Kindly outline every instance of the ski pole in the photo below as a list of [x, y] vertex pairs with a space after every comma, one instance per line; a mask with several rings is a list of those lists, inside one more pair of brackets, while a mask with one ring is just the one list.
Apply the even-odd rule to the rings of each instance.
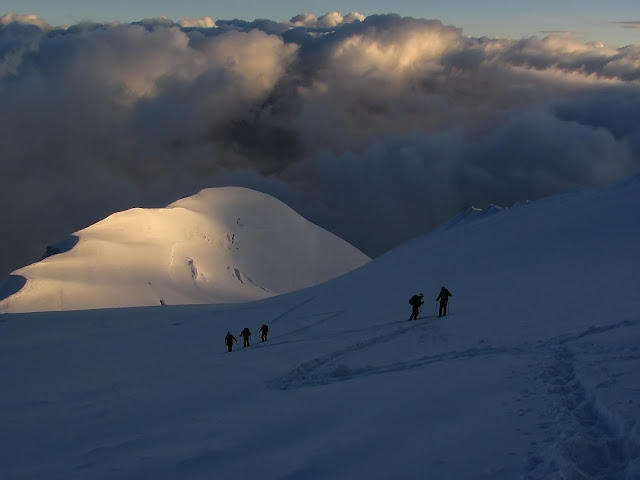
[[434, 309], [433, 317], [435, 317], [436, 316], [436, 312], [438, 304], [438, 302], [436, 301]]

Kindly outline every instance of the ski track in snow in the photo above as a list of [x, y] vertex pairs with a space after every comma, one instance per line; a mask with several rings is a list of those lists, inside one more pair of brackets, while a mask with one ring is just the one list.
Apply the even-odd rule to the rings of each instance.
[[332, 312], [325, 312], [312, 315], [312, 317], [320, 317], [319, 319], [292, 331], [286, 332], [276, 336], [271, 340], [269, 341], [268, 345], [261, 343], [255, 345], [258, 347], [275, 346], [293, 343], [293, 340], [285, 340], [286, 338], [300, 334], [324, 323], [343, 314], [344, 310]]
[[[591, 327], [581, 332], [554, 337], [535, 346], [524, 345], [511, 347], [497, 346], [472, 347], [464, 350], [442, 352], [413, 359], [375, 366], [354, 369], [342, 364], [328, 371], [322, 370], [324, 366], [337, 359], [367, 348], [373, 347], [388, 342], [417, 328], [431, 325], [431, 323], [419, 322], [357, 342], [344, 348], [310, 360], [303, 362], [287, 373], [272, 381], [271, 384], [280, 390], [321, 385], [353, 379], [359, 377], [383, 374], [419, 368], [438, 362], [465, 359], [470, 359], [482, 356], [501, 354], [532, 354], [563, 346], [589, 336], [635, 325], [637, 322], [626, 320], [617, 323], [600, 327]], [[357, 330], [348, 330], [341, 333], [350, 333], [367, 330], [369, 327]], [[323, 319], [319, 323], [341, 314], [339, 313]], [[310, 325], [299, 330], [304, 330], [314, 325]], [[393, 325], [399, 322], [394, 322], [385, 325]]]
[[[430, 323], [419, 322], [368, 338], [327, 354], [303, 362], [291, 370], [269, 382], [271, 387], [284, 390], [318, 386], [365, 377], [421, 368], [438, 362], [463, 361], [491, 355], [528, 355], [546, 358], [539, 380], [542, 384], [541, 388], [551, 394], [556, 400], [549, 413], [554, 419], [541, 425], [550, 436], [537, 448], [545, 451], [531, 452], [525, 463], [525, 480], [555, 479], [570, 480], [602, 480], [637, 479], [629, 470], [629, 464], [640, 461], [640, 446], [632, 433], [635, 426], [622, 430], [612, 415], [602, 409], [578, 378], [575, 369], [575, 356], [570, 349], [571, 344], [587, 337], [637, 325], [639, 321], [624, 320], [620, 322], [553, 337], [536, 345], [471, 347], [467, 349], [443, 352], [386, 364], [356, 368], [351, 368], [341, 359], [361, 350], [374, 347], [393, 340], [415, 329], [429, 327]], [[319, 321], [325, 321], [338, 316], [340, 311]], [[343, 332], [365, 332], [367, 328]]]
[[[461, 351], [453, 351], [425, 356], [415, 359], [390, 363], [385, 365], [371, 366], [353, 369], [345, 364], [339, 364], [327, 371], [316, 373], [320, 368], [342, 356], [392, 340], [388, 335], [384, 339], [380, 337], [369, 341], [365, 341], [349, 346], [344, 349], [303, 363], [283, 376], [275, 382], [275, 386], [281, 390], [330, 384], [336, 382], [350, 380], [357, 378], [403, 371], [420, 368], [430, 364], [447, 361], [466, 360], [489, 355], [522, 353], [515, 349], [492, 347], [476, 347]], [[406, 333], [406, 331], [396, 333], [393, 337]]]
[[313, 296], [311, 297], [306, 299], [290, 308], [279, 315], [271, 319], [270, 323], [274, 324], [278, 322], [291, 313], [301, 308], [316, 298], [317, 297]]
[[335, 318], [341, 315], [345, 312], [343, 309], [339, 311], [331, 312], [325, 312], [313, 315], [313, 317], [320, 317], [319, 319], [306, 325], [292, 331], [286, 333], [280, 336], [279, 338], [290, 336], [297, 335], [324, 323], [331, 319]]
[[[366, 369], [352, 370], [343, 365], [339, 365], [337, 369], [324, 373], [314, 373], [325, 365], [340, 357], [374, 346], [386, 343], [410, 331], [426, 324], [422, 323], [416, 323], [409, 326], [398, 328], [391, 332], [377, 335], [348, 346], [344, 348], [302, 363], [282, 376], [272, 381], [271, 384], [277, 388], [283, 390], [300, 387], [321, 385], [350, 379], [365, 374], [371, 375], [376, 373], [372, 366]], [[387, 373], [381, 371], [377, 373]]]
[[530, 480], [556, 479], [561, 480], [586, 480], [591, 479], [606, 480], [637, 479], [629, 470], [629, 466], [633, 461], [637, 461], [640, 454], [640, 448], [630, 431], [621, 430], [618, 424], [610, 413], [602, 409], [578, 377], [575, 370], [575, 356], [567, 346], [563, 345], [553, 349], [543, 375], [543, 387], [556, 399], [551, 411], [555, 413], [553, 421], [549, 423], [555, 427], [552, 436], [554, 440], [545, 452], [530, 456], [526, 465], [527, 472], [525, 479]]
[[554, 337], [549, 340], [542, 345], [544, 347], [551, 347], [562, 346], [568, 343], [574, 342], [589, 336], [596, 335], [621, 328], [630, 327], [640, 323], [638, 320], [634, 321], [628, 319], [615, 323], [616, 324], [605, 325], [598, 327], [593, 326], [581, 332], [573, 334], [567, 334]]

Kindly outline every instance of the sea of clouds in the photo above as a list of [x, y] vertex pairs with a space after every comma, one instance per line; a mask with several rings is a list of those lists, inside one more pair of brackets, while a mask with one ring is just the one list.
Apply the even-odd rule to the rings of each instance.
[[257, 189], [283, 200], [307, 218], [374, 256], [434, 227], [467, 206], [508, 205], [568, 189], [606, 183], [640, 170], [640, 44], [617, 49], [563, 35], [517, 39], [473, 38], [439, 21], [394, 16], [331, 13], [322, 16], [298, 15], [287, 22], [158, 18], [127, 24], [87, 23], [55, 28], [34, 15], [0, 15], [0, 249], [0, 276], [40, 258], [45, 246], [118, 210], [136, 206], [162, 206], [205, 187], [236, 185]]

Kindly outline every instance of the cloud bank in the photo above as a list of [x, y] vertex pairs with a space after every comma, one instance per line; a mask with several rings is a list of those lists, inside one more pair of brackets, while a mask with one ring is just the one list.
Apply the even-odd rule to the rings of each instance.
[[197, 19], [150, 19], [130, 24], [79, 24], [64, 28], [49, 26], [37, 17], [11, 14], [0, 17], [0, 222], [3, 226], [0, 274], [40, 258], [46, 245], [113, 212], [133, 206], [162, 206], [207, 186], [244, 185], [274, 195], [311, 220], [374, 256], [434, 227], [469, 205], [511, 204], [571, 188], [607, 183], [640, 170], [640, 45], [614, 49], [598, 43], [582, 43], [566, 34], [516, 39], [470, 38], [457, 28], [432, 20], [334, 12], [321, 16], [297, 15], [288, 22]]

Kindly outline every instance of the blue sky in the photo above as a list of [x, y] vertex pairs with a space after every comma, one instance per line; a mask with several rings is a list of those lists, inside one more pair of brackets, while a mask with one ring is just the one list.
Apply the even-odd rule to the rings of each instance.
[[225, 19], [236, 18], [250, 20], [257, 18], [266, 18], [278, 21], [287, 20], [299, 13], [312, 13], [318, 15], [334, 10], [344, 13], [355, 11], [368, 15], [393, 12], [405, 16], [440, 19], [445, 23], [461, 27], [466, 36], [497, 36], [515, 38], [542, 35], [549, 31], [564, 31], [571, 32], [582, 41], [602, 41], [613, 47], [640, 43], [640, 11], [635, 0], [614, 0], [606, 2], [591, 0], [574, 1], [562, 0], [539, 0], [535, 2], [517, 2], [506, 0], [492, 0], [481, 2], [466, 0], [434, 0], [427, 2], [412, 0], [397, 0], [393, 2], [378, 0], [352, 0], [347, 2], [332, 0], [283, 0], [272, 2], [253, 0], [237, 0], [233, 2], [212, 2], [205, 0], [112, 0], [105, 2], [74, 0], [4, 0], [1, 13], [34, 13], [53, 25], [71, 24], [86, 20], [102, 22], [117, 21], [127, 22], [164, 15], [175, 20], [187, 17], [194, 18], [209, 16], [215, 19]]

